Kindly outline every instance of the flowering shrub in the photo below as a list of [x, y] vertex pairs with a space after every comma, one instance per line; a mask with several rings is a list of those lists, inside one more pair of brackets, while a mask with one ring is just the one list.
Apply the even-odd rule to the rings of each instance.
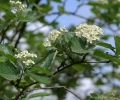
[[[119, 84], [119, 76], [120, 54], [120, 37], [116, 35], [114, 38], [114, 46], [103, 41], [109, 38], [103, 30], [103, 27], [109, 25], [108, 29], [109, 27], [113, 32], [117, 32], [111, 28], [111, 25], [116, 25], [118, 32], [119, 30], [119, 9], [116, 7], [119, 7], [119, 0], [114, 1], [106, 0], [97, 0], [85, 2], [87, 5], [91, 5], [91, 11], [97, 16], [90, 18], [81, 17], [77, 13], [79, 8], [84, 4], [84, 0], [76, 0], [76, 2], [80, 2], [76, 10], [73, 12], [66, 11], [64, 7], [67, 1], [62, 0], [47, 0], [47, 3], [40, 3], [39, 1], [29, 0], [16, 1], [10, 0], [9, 5], [8, 3], [0, 4], [0, 23], [1, 21], [0, 28], [0, 85], [1, 83], [0, 92], [0, 100], [28, 100], [31, 98], [46, 96], [52, 95], [53, 94], [57, 96], [59, 100], [63, 100], [68, 91], [78, 99], [81, 100], [117, 100], [120, 96], [118, 95], [119, 93], [118, 87], [115, 82], [117, 81]], [[72, 27], [67, 28], [63, 26], [57, 29], [58, 25], [56, 20], [58, 16], [51, 23], [47, 21], [46, 16], [52, 15], [57, 14], [60, 16], [63, 14], [72, 15], [82, 18], [86, 19], [86, 22], [75, 27], [71, 26]], [[85, 99], [82, 95], [83, 91], [77, 94], [73, 91], [79, 84], [83, 79], [87, 79], [89, 78], [92, 82], [97, 88], [95, 93], [89, 93], [89, 96], [84, 93]], [[45, 36], [44, 36], [42, 31], [38, 32], [37, 31], [38, 28], [33, 31], [28, 30], [29, 25], [35, 22], [42, 23], [42, 27], [46, 25], [52, 26], [54, 29], [48, 35], [46, 41], [44, 41]], [[55, 2], [59, 3], [58, 8], [59, 12], [52, 12], [51, 2]], [[106, 91], [99, 91], [99, 89], [102, 90], [101, 86], [105, 86], [112, 90], [116, 90], [114, 94]], [[41, 92], [42, 91], [34, 92], [34, 91], [42, 89], [51, 89], [50, 93], [47, 91]], [[111, 71], [105, 69], [106, 66], [112, 66]], [[31, 9], [28, 12], [27, 8]], [[63, 6], [60, 6], [62, 2]], [[108, 14], [112, 12], [112, 15]], [[18, 50], [20, 49], [26, 49], [24, 50]], [[2, 0], [1, 2], [6, 2]], [[23, 47], [27, 44], [27, 46]]]

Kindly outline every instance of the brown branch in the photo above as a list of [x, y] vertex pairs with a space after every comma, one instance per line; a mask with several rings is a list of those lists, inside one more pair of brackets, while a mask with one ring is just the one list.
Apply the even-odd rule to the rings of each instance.
[[86, 57], [89, 53], [86, 53], [82, 58], [81, 62], [85, 62], [84, 61]]
[[28, 93], [26, 95], [31, 92], [35, 90], [44, 89], [57, 89], [62, 88], [73, 94], [75, 96], [80, 100], [82, 100], [80, 97], [70, 90], [65, 86], [56, 86], [54, 87], [44, 87], [32, 89], [28, 91], [25, 91]]
[[82, 63], [110, 63], [112, 61], [107, 60], [109, 61], [85, 61]]
[[86, 4], [83, 2], [86, 0], [81, 0], [81, 3], [77, 6], [75, 11], [73, 12], [76, 13], [77, 13], [80, 8], [81, 7]]
[[26, 26], [26, 22], [24, 22], [22, 27], [21, 27], [19, 35], [17, 40], [15, 44], [15, 48], [17, 48], [17, 46], [19, 43], [20, 39], [22, 36]]
[[13, 20], [9, 22], [6, 28], [1, 31], [0, 30], [0, 34], [2, 37], [0, 41], [0, 43], [3, 41], [6, 35], [6, 31], [9, 29], [12, 24], [13, 24], [14, 20]]
[[21, 92], [17, 94], [14, 100], [18, 100], [19, 98], [24, 92], [28, 87], [38, 83], [39, 82], [33, 82], [33, 83], [26, 85], [23, 87]]
[[[59, 12], [55, 13], [56, 15], [57, 13], [57, 16], [51, 23], [45, 24], [33, 30], [32, 32], [34, 32], [46, 26], [46, 25], [50, 25], [56, 21], [61, 15]], [[49, 14], [45, 16], [51, 15], [51, 14]], [[54, 14], [53, 12], [52, 15], [53, 14]], [[42, 15], [41, 17], [43, 17]]]
[[[96, 61], [92, 62], [84, 61], [86, 56], [89, 54], [87, 53], [86, 53], [81, 60], [82, 61], [75, 62], [71, 64], [67, 65], [66, 66], [61, 68], [62, 69], [58, 68], [56, 72], [53, 73], [53, 75], [55, 75], [64, 70], [65, 69], [69, 68], [70, 67], [75, 64], [86, 63], [108, 63], [112, 61]], [[34, 82], [32, 83], [31, 83], [23, 87], [21, 92], [18, 94], [17, 95], [15, 99], [16, 100], [20, 99], [19, 98], [24, 92], [27, 88], [35, 84], [40, 83], [38, 82]], [[62, 87], [60, 87], [66, 89], [68, 91], [64, 86]], [[63, 64], [59, 65], [62, 66], [62, 65]], [[43, 89], [45, 89], [44, 87]], [[82, 100], [81, 98], [80, 100]], [[50, 77], [51, 77], [51, 76], [50, 75]], [[41, 87], [41, 89], [42, 89], [42, 88]], [[48, 88], [47, 87], [47, 89], [48, 89]], [[52, 88], [51, 87], [51, 89], [52, 89]], [[30, 90], [29, 89], [29, 91], [30, 91]], [[69, 92], [70, 92], [70, 91], [69, 90]]]
[[[66, 66], [61, 68], [60, 70], [60, 68], [55, 72], [52, 74], [55, 75], [59, 73], [59, 72], [63, 71], [63, 70], [68, 68], [75, 64], [86, 63], [110, 63], [112, 61], [107, 60], [109, 61], [95, 61], [91, 62], [87, 61], [84, 61], [85, 57], [89, 54], [88, 53], [84, 55], [81, 61], [77, 62], [67, 65]], [[22, 91], [16, 96], [15, 100], [17, 100], [24, 92], [28, 87], [38, 83], [39, 82], [34, 82], [32, 83], [27, 85], [23, 87]], [[60, 66], [62, 66], [61, 64]], [[42, 89], [42, 88], [41, 87], [41, 89]]]

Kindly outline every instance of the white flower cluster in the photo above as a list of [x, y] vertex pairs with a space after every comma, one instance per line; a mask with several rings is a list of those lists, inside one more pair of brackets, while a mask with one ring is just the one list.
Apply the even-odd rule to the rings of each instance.
[[47, 41], [44, 41], [43, 45], [46, 47], [50, 47], [51, 46], [51, 42], [49, 40], [45, 40]]
[[15, 57], [21, 60], [22, 62], [25, 66], [29, 66], [35, 64], [33, 60], [31, 59], [36, 58], [37, 58], [37, 55], [35, 54], [30, 53], [26, 50], [23, 51], [18, 54], [15, 54]]
[[84, 23], [85, 24], [81, 24], [77, 27], [76, 28], [76, 33], [75, 31], [76, 36], [81, 37], [83, 37], [87, 39], [87, 42], [92, 43], [92, 41], [97, 40], [99, 40], [99, 36], [103, 34], [103, 30], [99, 27], [95, 25], [88, 25]]
[[11, 0], [10, 0], [10, 5], [11, 5], [14, 12], [18, 12], [23, 11], [21, 12], [26, 11], [24, 10], [28, 7], [24, 4], [21, 3], [23, 2], [17, 1], [16, 2]]
[[96, 3], [104, 4], [108, 4], [109, 3], [108, 0], [95, 0]]
[[120, 18], [120, 13], [117, 13], [116, 17], [119, 18]]
[[49, 35], [48, 34], [48, 39], [42, 44], [46, 47], [50, 47], [51, 46], [51, 42], [54, 43], [59, 36], [62, 35], [61, 32], [68, 32], [68, 30], [63, 26], [64, 27], [60, 27], [60, 31], [56, 30], [51, 31]]
[[68, 30], [64, 27], [66, 26], [62, 26], [61, 28], [60, 26], [60, 31], [63, 32], [68, 32]]
[[120, 2], [120, 0], [117, 0], [117, 2]]
[[57, 30], [52, 30], [54, 31], [51, 31], [48, 37], [49, 40], [54, 42], [58, 37], [61, 33]]
[[22, 62], [26, 65], [24, 66], [30, 66], [31, 64], [34, 65], [35, 64], [33, 60], [29, 59], [25, 61]]

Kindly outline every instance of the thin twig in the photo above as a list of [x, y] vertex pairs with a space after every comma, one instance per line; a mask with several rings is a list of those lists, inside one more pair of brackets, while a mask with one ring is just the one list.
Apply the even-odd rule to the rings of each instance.
[[81, 0], [81, 4], [80, 4], [77, 6], [75, 11], [73, 12], [76, 13], [77, 13], [81, 6], [82, 7], [84, 4], [85, 6], [84, 1], [86, 0]]
[[58, 15], [51, 23], [45, 24], [37, 28], [30, 32], [35, 32], [48, 25], [50, 25], [56, 21], [61, 15], [59, 12], [57, 13]]
[[45, 87], [37, 88], [26, 91], [27, 93], [27, 94], [35, 90], [44, 89], [57, 89], [62, 88], [73, 94], [75, 96], [80, 100], [82, 100], [80, 97], [70, 90], [65, 86], [56, 86], [54, 87]]
[[86, 57], [89, 53], [86, 53], [82, 58], [81, 62], [85, 62], [84, 61]]
[[15, 44], [15, 48], [17, 48], [17, 44], [18, 45], [20, 40], [22, 36], [26, 26], [26, 22], [24, 22], [22, 27], [21, 27], [19, 35], [17, 40]]
[[0, 30], [0, 34], [2, 37], [0, 41], [0, 43], [4, 40], [6, 36], [6, 32], [13, 23], [15, 21], [13, 20], [9, 22], [6, 28], [1, 31]]
[[22, 88], [22, 91], [17, 94], [14, 100], [18, 100], [19, 98], [29, 86], [33, 86], [31, 85], [39, 83], [37, 82], [33, 82], [33, 83], [26, 85]]
[[110, 63], [112, 61], [107, 60], [109, 61], [85, 61], [82, 63]]

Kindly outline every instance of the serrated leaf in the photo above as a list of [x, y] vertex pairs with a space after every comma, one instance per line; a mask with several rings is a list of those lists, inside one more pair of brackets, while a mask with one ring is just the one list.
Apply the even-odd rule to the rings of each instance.
[[24, 80], [29, 83], [33, 82], [33, 80], [30, 80], [32, 79], [28, 76], [26, 76], [25, 75]]
[[0, 62], [5, 62], [6, 60], [6, 58], [4, 57], [0, 57]]
[[68, 44], [69, 40], [70, 42], [75, 33], [73, 32], [61, 32], [64, 37], [65, 40]]
[[38, 82], [46, 84], [49, 84], [50, 83], [50, 79], [47, 77], [41, 74], [37, 73], [28, 72], [28, 76], [32, 77], [32, 78]]
[[79, 64], [76, 64], [72, 66], [74, 69], [80, 72], [84, 70], [85, 68]]
[[53, 52], [48, 55], [43, 63], [43, 65], [42, 65], [45, 70], [46, 68], [46, 70], [50, 67], [54, 60], [56, 56], [57, 52], [56, 50], [55, 52]]
[[120, 60], [104, 52], [100, 50], [95, 50], [94, 53], [94, 55], [107, 59], [118, 64], [120, 64]]
[[97, 45], [107, 48], [111, 49], [114, 53], [114, 49], [116, 49], [110, 44], [103, 42], [98, 42]]
[[114, 36], [115, 45], [116, 49], [116, 55], [120, 55], [120, 37], [116, 36]]
[[6, 28], [10, 22], [10, 20], [5, 20], [7, 21], [1, 22], [0, 26], [0, 30], [2, 30]]
[[35, 19], [34, 15], [33, 17], [34, 13], [30, 11], [25, 11], [27, 12], [23, 11], [25, 12], [19, 13], [20, 12], [16, 13], [16, 15], [19, 20], [20, 21], [27, 22], [35, 20]]
[[19, 71], [17, 69], [11, 62], [7, 61], [5, 62], [1, 62], [0, 65], [0, 75], [6, 79], [9, 80], [15, 80], [19, 78]]
[[6, 13], [9, 17], [7, 18], [11, 19], [15, 18], [15, 16], [11, 11], [10, 7], [7, 6], [2, 4], [2, 6], [0, 3], [0, 8], [6, 12]]
[[42, 93], [38, 93], [32, 94], [28, 97], [31, 98], [44, 96], [48, 96], [52, 94], [50, 93], [40, 92]]
[[71, 48], [72, 52], [76, 53], [83, 54], [90, 52], [93, 48], [95, 46], [90, 45], [92, 46], [87, 49], [83, 47], [86, 45], [83, 41], [79, 42], [78, 38], [74, 38], [72, 41]]
[[52, 73], [39, 66], [34, 66], [32, 69], [32, 71], [35, 71], [44, 73], [51, 76], [54, 76]]
[[4, 9], [5, 10], [10, 11], [10, 7], [9, 7], [5, 5], [1, 5], [0, 3], [0, 8]]
[[17, 60], [14, 58], [14, 54], [9, 46], [1, 44], [0, 45], [0, 54], [1, 54], [10, 60], [14, 62]]
[[9, 46], [8, 46], [4, 44], [0, 44], [0, 51], [4, 52], [6, 54], [14, 55], [14, 54]]

